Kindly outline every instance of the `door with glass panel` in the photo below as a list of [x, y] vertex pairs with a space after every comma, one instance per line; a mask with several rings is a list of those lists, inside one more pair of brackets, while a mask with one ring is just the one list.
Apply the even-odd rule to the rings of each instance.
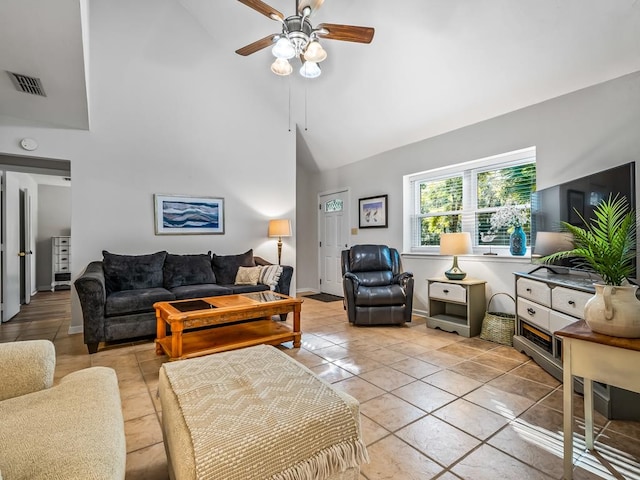
[[349, 194], [348, 190], [319, 195], [319, 252], [320, 292], [343, 296], [341, 264], [341, 251], [348, 248], [349, 230]]

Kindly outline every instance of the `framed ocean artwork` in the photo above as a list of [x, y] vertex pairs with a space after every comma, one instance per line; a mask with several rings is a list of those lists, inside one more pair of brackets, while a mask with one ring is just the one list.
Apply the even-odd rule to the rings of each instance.
[[217, 197], [198, 197], [154, 194], [155, 216], [155, 235], [174, 234], [224, 234], [224, 199]]
[[387, 216], [388, 214], [388, 209], [387, 205], [388, 195], [384, 194], [373, 197], [359, 198], [359, 228], [388, 228]]

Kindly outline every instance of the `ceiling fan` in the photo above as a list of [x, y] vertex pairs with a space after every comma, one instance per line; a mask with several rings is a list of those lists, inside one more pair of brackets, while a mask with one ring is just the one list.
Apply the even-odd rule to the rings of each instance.
[[319, 24], [314, 28], [308, 18], [322, 5], [324, 0], [296, 0], [296, 14], [286, 17], [277, 10], [260, 0], [237, 0], [245, 5], [270, 18], [282, 24], [282, 32], [269, 35], [237, 50], [236, 54], [248, 56], [273, 44], [272, 52], [276, 59], [271, 66], [271, 70], [278, 75], [289, 75], [293, 69], [288, 60], [298, 56], [302, 63], [300, 74], [307, 78], [316, 78], [322, 73], [318, 64], [328, 56], [319, 42], [320, 38], [370, 44], [375, 32], [374, 28], [358, 26], [324, 23]]

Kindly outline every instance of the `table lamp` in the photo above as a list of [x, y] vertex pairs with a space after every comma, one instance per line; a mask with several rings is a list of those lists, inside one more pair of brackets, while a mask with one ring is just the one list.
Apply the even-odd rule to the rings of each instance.
[[460, 232], [458, 233], [445, 233], [440, 236], [440, 255], [453, 255], [453, 263], [452, 268], [444, 272], [446, 277], [451, 280], [463, 280], [467, 274], [459, 269], [457, 261], [457, 255], [469, 254], [473, 253], [470, 232]]
[[278, 265], [282, 264], [281, 263], [282, 237], [292, 237], [291, 224], [290, 220], [286, 219], [273, 219], [269, 221], [268, 232], [268, 237], [278, 237]]

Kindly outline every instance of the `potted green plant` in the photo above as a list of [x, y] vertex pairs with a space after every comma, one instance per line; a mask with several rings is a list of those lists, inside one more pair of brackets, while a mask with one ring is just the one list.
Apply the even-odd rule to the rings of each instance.
[[563, 228], [573, 235], [574, 248], [544, 257], [543, 262], [569, 257], [579, 259], [578, 268], [594, 272], [601, 277], [602, 283], [595, 283], [596, 294], [585, 305], [585, 320], [593, 331], [609, 335], [632, 338], [640, 337], [640, 302], [636, 297], [637, 286], [629, 284], [628, 279], [634, 270], [636, 235], [635, 211], [629, 207], [626, 198], [614, 196], [600, 202], [594, 210], [594, 218], [588, 222], [577, 212], [585, 228], [562, 222]]

